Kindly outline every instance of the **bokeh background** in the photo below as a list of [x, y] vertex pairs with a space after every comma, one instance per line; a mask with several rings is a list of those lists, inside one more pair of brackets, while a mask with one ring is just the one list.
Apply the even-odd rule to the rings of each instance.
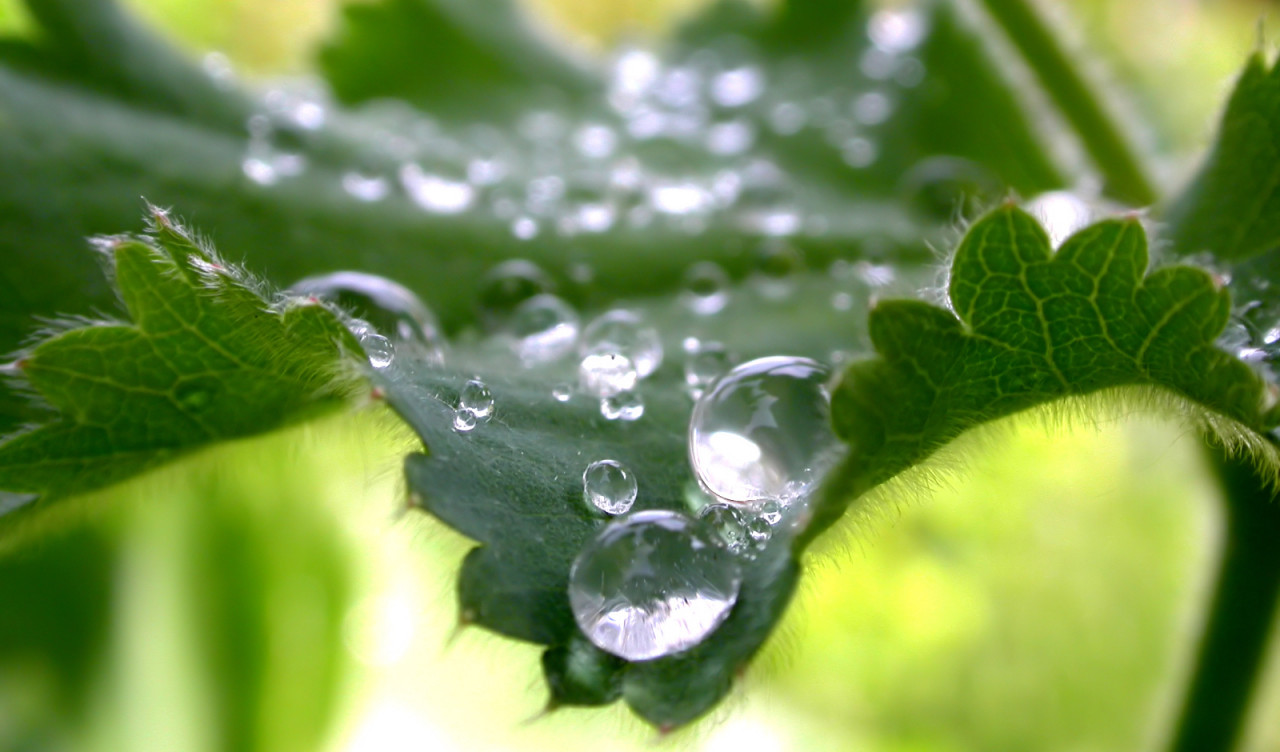
[[[223, 445], [65, 507], [50, 526], [61, 531], [0, 547], [0, 749], [433, 751], [462, 750], [859, 750], [895, 752], [970, 750], [1130, 750], [1158, 746], [1188, 669], [1218, 542], [1217, 501], [1192, 435], [1175, 424], [1135, 419], [1048, 425], [1036, 416], [1013, 419], [961, 451], [957, 473], [833, 532], [813, 557], [796, 604], [731, 701], [703, 724], [661, 739], [621, 709], [559, 711], [545, 717], [537, 649], [456, 625], [452, 578], [469, 542], [419, 514], [404, 515], [399, 462], [414, 441], [382, 408], [371, 407], [274, 435]], [[1280, 7], [1254, 0], [1060, 0], [1052, 5], [1108, 76], [1158, 128], [1149, 136], [1171, 153], [1193, 156], [1204, 144], [1229, 81]], [[249, 78], [306, 75], [315, 43], [337, 22], [338, 0], [129, 0], [140, 15], [196, 55], [219, 50]], [[654, 38], [699, 0], [528, 0], [550, 32], [594, 55], [620, 40]], [[1245, 748], [1254, 752], [1280, 750], [1280, 650], [1274, 650]], [[15, 0], [0, 0], [0, 31], [20, 33], [27, 23]]]

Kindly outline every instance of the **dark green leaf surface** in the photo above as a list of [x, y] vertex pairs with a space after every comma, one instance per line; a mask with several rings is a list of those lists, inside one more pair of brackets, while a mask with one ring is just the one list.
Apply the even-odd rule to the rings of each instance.
[[357, 342], [330, 310], [307, 301], [268, 301], [247, 277], [198, 244], [162, 212], [155, 209], [155, 240], [118, 238], [103, 240], [118, 290], [132, 323], [87, 321], [52, 336], [23, 353], [12, 368], [58, 413], [47, 424], [12, 435], [0, 447], [0, 490], [58, 497], [110, 484], [186, 451], [214, 442], [264, 432], [339, 404], [351, 387], [350, 375], [343, 375], [343, 352], [359, 351]]
[[1194, 180], [1168, 209], [1169, 233], [1175, 252], [1181, 254], [1210, 253], [1220, 261], [1237, 261], [1277, 249], [1280, 245], [1280, 65], [1268, 65], [1259, 52], [1252, 57], [1239, 77], [1224, 112], [1212, 150]]
[[[1147, 242], [1137, 218], [1107, 220], [1079, 231], [1052, 254], [1046, 234], [1033, 218], [1012, 206], [992, 211], [970, 229], [955, 255], [948, 286], [953, 312], [918, 301], [885, 301], [871, 310], [868, 327], [879, 358], [851, 365], [833, 396], [833, 423], [851, 451], [826, 488], [824, 515], [839, 516], [849, 500], [918, 463], [972, 427], [1054, 400], [1130, 385], [1161, 387], [1210, 413], [1258, 434], [1274, 426], [1276, 415], [1267, 412], [1265, 385], [1252, 369], [1213, 344], [1230, 317], [1230, 296], [1206, 272], [1188, 267], [1163, 267], [1147, 275]], [[1269, 444], [1256, 442], [1268, 465], [1276, 462]]]

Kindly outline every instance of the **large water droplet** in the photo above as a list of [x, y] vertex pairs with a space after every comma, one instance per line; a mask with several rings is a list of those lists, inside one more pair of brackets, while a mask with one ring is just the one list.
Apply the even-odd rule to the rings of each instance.
[[825, 366], [806, 358], [778, 356], [751, 361], [734, 368], [697, 401], [688, 431], [691, 465], [701, 485], [716, 498], [738, 503], [760, 503], [773, 500], [786, 503], [806, 495], [835, 458], [839, 443], [830, 426], [830, 397], [825, 384], [831, 373]]
[[380, 369], [387, 368], [394, 360], [394, 347], [388, 338], [372, 330], [368, 330], [359, 335], [359, 341], [368, 358], [371, 365], [375, 368]]
[[663, 358], [663, 347], [658, 332], [652, 327], [646, 326], [643, 320], [637, 313], [622, 309], [614, 309], [600, 315], [584, 329], [580, 349], [582, 355], [617, 353], [630, 360], [639, 378], [645, 378], [658, 368]]
[[394, 334], [399, 340], [419, 343], [437, 355], [444, 346], [445, 341], [436, 317], [414, 293], [402, 285], [385, 277], [361, 272], [342, 271], [302, 279], [290, 286], [290, 292], [331, 301], [367, 322], [379, 332]]
[[531, 365], [547, 363], [563, 358], [574, 350], [579, 331], [579, 321], [576, 312], [566, 303], [556, 296], [543, 293], [530, 298], [519, 304], [512, 313], [509, 329], [515, 352], [524, 363]]
[[725, 620], [736, 601], [741, 581], [741, 568], [733, 556], [708, 540], [692, 521], [670, 510], [643, 511], [609, 524], [578, 554], [570, 573], [569, 598], [577, 624], [592, 643], [603, 650], [631, 661], [645, 661], [676, 653], [698, 644]]
[[638, 488], [637, 479], [629, 469], [615, 460], [607, 459], [591, 463], [583, 473], [583, 491], [585, 502], [610, 515], [623, 515], [630, 510], [637, 496]]

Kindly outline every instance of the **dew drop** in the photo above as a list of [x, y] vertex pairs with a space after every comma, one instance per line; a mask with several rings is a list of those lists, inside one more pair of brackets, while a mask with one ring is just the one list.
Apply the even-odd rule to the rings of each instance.
[[642, 318], [635, 312], [623, 309], [614, 309], [601, 314], [584, 329], [579, 351], [585, 356], [596, 353], [616, 353], [625, 357], [633, 364], [637, 377], [643, 379], [655, 371], [663, 361], [663, 347], [657, 330], [645, 324]]
[[686, 306], [698, 315], [713, 315], [723, 310], [729, 299], [729, 278], [722, 268], [713, 262], [700, 262], [688, 268], [684, 276], [684, 287], [681, 297]]
[[531, 262], [520, 259], [512, 259], [496, 265], [485, 274], [481, 282], [478, 301], [481, 316], [490, 330], [496, 330], [506, 324], [517, 307], [525, 301], [537, 295], [552, 292], [554, 287], [552, 279], [540, 268]]
[[639, 393], [635, 391], [625, 391], [601, 399], [600, 407], [602, 416], [609, 420], [618, 420], [628, 422], [638, 420], [643, 416], [645, 408], [643, 401]]
[[456, 432], [463, 433], [469, 432], [475, 428], [478, 422], [477, 416], [470, 409], [460, 408], [455, 411], [452, 424], [453, 428]]
[[802, 269], [803, 263], [798, 251], [788, 243], [776, 240], [768, 240], [757, 246], [754, 256], [755, 270], [752, 280], [756, 288], [763, 297], [773, 300], [788, 298], [794, 289], [796, 275]]
[[926, 159], [912, 166], [899, 181], [900, 191], [916, 210], [932, 218], [948, 221], [971, 216], [984, 206], [995, 200], [1000, 190], [1000, 183], [987, 169], [971, 161], [956, 157], [941, 156]]
[[377, 369], [384, 369], [391, 365], [394, 358], [394, 347], [388, 338], [369, 329], [359, 336], [359, 341], [371, 365]]
[[352, 171], [344, 174], [342, 178], [342, 185], [345, 192], [359, 201], [368, 203], [380, 201], [387, 197], [390, 191], [390, 184], [385, 178], [374, 175], [365, 175], [361, 173]]
[[830, 426], [830, 397], [826, 387], [831, 371], [815, 361], [800, 357], [776, 356], [749, 361], [731, 370], [695, 403], [689, 430], [690, 463], [700, 483], [710, 494], [724, 501], [740, 503], [788, 502], [806, 495], [834, 459], [840, 445]]
[[583, 392], [596, 397], [607, 398], [632, 389], [637, 382], [638, 374], [636, 367], [628, 357], [616, 351], [598, 351], [590, 353], [583, 357], [579, 365], [579, 382]]
[[757, 512], [759, 518], [764, 520], [770, 526], [776, 525], [782, 520], [782, 505], [777, 501], [770, 500], [761, 504]]
[[608, 524], [577, 556], [570, 571], [569, 598], [576, 622], [591, 642], [605, 651], [631, 661], [645, 661], [676, 653], [698, 644], [726, 619], [737, 598], [741, 581], [741, 567], [731, 554], [712, 543], [691, 520], [671, 510], [642, 511]]
[[462, 213], [471, 207], [475, 198], [475, 188], [462, 180], [454, 180], [438, 175], [427, 173], [417, 164], [410, 163], [403, 166], [399, 174], [401, 183], [409, 197], [421, 208], [433, 214], [450, 215]]
[[398, 340], [417, 343], [436, 355], [442, 352], [446, 340], [435, 316], [412, 291], [395, 281], [378, 275], [352, 271], [342, 271], [305, 278], [293, 284], [288, 290], [293, 293], [331, 301], [368, 323], [377, 331], [395, 335]]
[[710, 95], [717, 105], [727, 108], [742, 107], [756, 100], [764, 92], [765, 84], [763, 75], [759, 69], [752, 66], [744, 66], [724, 71], [716, 75], [710, 82]]
[[743, 554], [752, 542], [747, 530], [747, 516], [737, 507], [724, 503], [712, 503], [703, 507], [699, 514], [699, 519], [708, 527], [712, 541], [734, 554]]
[[520, 303], [512, 313], [509, 328], [514, 350], [522, 362], [531, 365], [547, 363], [559, 360], [573, 351], [579, 334], [579, 321], [576, 312], [560, 298], [543, 292]]
[[629, 469], [615, 460], [607, 459], [590, 463], [583, 474], [583, 494], [586, 502], [597, 509], [611, 515], [623, 515], [630, 510], [637, 496], [638, 488], [637, 479]]
[[769, 112], [769, 123], [772, 130], [777, 134], [783, 136], [789, 136], [794, 135], [804, 128], [808, 118], [806, 111], [802, 105], [792, 102], [783, 102], [774, 106]]
[[572, 386], [569, 384], [558, 384], [552, 388], [552, 395], [555, 400], [559, 402], [568, 402], [572, 396]]
[[771, 538], [773, 533], [773, 529], [769, 522], [760, 516], [753, 516], [747, 522], [746, 527], [746, 531], [755, 548], [763, 548]]
[[687, 351], [684, 367], [685, 382], [694, 399], [698, 399], [715, 381], [729, 371], [732, 366], [732, 356], [723, 344], [716, 342], [699, 342]]
[[458, 400], [458, 410], [468, 410], [478, 419], [482, 421], [486, 420], [493, 414], [495, 402], [490, 389], [484, 382], [478, 379], [470, 379], [465, 384], [460, 392]]

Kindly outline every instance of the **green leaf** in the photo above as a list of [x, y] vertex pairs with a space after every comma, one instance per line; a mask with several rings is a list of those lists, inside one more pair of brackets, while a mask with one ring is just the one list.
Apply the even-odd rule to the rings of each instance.
[[1219, 125], [1217, 139], [1196, 177], [1167, 210], [1167, 219], [1174, 252], [1183, 255], [1207, 252], [1222, 261], [1237, 261], [1278, 249], [1280, 245], [1280, 64], [1269, 67], [1259, 52], [1250, 59], [1237, 81]]
[[[1276, 450], [1259, 436], [1277, 423], [1274, 399], [1252, 368], [1214, 346], [1230, 317], [1230, 296], [1203, 270], [1180, 266], [1161, 267], [1147, 275], [1147, 242], [1137, 218], [1105, 220], [1075, 234], [1054, 254], [1042, 228], [1022, 210], [1008, 206], [993, 211], [971, 227], [955, 254], [948, 286], [952, 312], [918, 301], [884, 301], [871, 310], [868, 327], [879, 357], [850, 366], [833, 395], [833, 424], [849, 446], [849, 455], [827, 484], [815, 534], [841, 514], [849, 501], [925, 459], [961, 434], [980, 425], [1049, 402], [1127, 386], [1154, 387], [1172, 395], [1206, 426], [1234, 444], [1247, 444], [1267, 467], [1276, 467]], [[1148, 407], [1160, 404], [1158, 397], [1148, 397]]]
[[474, 117], [477, 108], [494, 109], [499, 99], [525, 100], [551, 93], [579, 96], [599, 87], [583, 61], [574, 61], [553, 48], [548, 38], [538, 33], [513, 0], [384, 0], [375, 4], [355, 4], [345, 7], [340, 35], [320, 52], [321, 69], [339, 98], [348, 104], [393, 96], [432, 111]]
[[355, 339], [330, 310], [309, 300], [267, 299], [256, 282], [221, 259], [160, 210], [153, 210], [153, 239], [116, 237], [100, 241], [110, 262], [115, 284], [132, 323], [79, 320], [25, 351], [10, 368], [58, 413], [49, 423], [14, 434], [0, 445], [0, 489], [57, 498], [104, 486], [209, 443], [260, 433], [340, 405], [353, 387], [351, 375], [342, 373], [343, 353], [359, 351]]

